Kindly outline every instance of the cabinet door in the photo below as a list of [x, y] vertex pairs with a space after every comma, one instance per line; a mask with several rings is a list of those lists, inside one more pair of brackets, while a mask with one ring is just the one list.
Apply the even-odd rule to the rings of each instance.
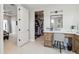
[[53, 33], [45, 33], [44, 36], [44, 46], [51, 47], [52, 47], [53, 35]]
[[44, 46], [51, 47], [52, 47], [52, 42], [48, 41], [44, 41]]
[[79, 40], [77, 40], [77, 52], [79, 55]]
[[77, 38], [75, 41], [75, 52], [78, 53], [79, 53], [79, 40]]

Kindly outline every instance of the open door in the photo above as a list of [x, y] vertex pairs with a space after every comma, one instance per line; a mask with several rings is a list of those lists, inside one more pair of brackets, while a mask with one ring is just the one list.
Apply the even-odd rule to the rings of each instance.
[[3, 6], [4, 5], [0, 4], [0, 54], [3, 53], [4, 49], [3, 46], [4, 48], [3, 41], [3, 23], [2, 25], [3, 21], [2, 23], [3, 19]]
[[29, 41], [29, 25], [28, 25], [29, 23], [29, 19], [28, 10], [25, 8], [21, 6], [17, 6], [17, 19], [18, 23], [17, 21], [18, 25], [18, 32], [17, 45], [20, 46], [21, 46], [25, 44]]

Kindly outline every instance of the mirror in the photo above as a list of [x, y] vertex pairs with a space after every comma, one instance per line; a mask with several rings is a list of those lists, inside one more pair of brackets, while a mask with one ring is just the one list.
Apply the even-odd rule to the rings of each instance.
[[59, 29], [63, 28], [63, 15], [62, 14], [59, 14], [55, 15], [51, 15], [50, 18], [50, 24], [51, 30], [61, 30]]

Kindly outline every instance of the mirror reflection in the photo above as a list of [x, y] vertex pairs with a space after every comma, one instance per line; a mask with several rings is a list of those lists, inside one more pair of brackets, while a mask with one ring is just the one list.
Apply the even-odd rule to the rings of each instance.
[[61, 30], [59, 29], [63, 28], [63, 15], [61, 14], [57, 14], [59, 15], [51, 15], [50, 18], [50, 25], [52, 30]]

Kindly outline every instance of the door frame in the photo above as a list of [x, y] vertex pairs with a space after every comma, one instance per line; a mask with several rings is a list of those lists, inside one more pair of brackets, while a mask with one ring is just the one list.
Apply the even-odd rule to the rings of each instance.
[[[35, 28], [35, 12], [38, 12], [43, 11], [43, 33], [44, 31], [44, 10], [35, 10], [34, 13], [34, 30]], [[36, 40], [35, 37], [35, 29], [34, 32], [34, 40]]]
[[1, 8], [0, 13], [1, 13], [0, 16], [1, 16], [0, 20], [1, 24], [0, 22], [0, 29], [1, 27], [0, 32], [1, 32], [0, 35], [0, 54], [3, 54], [4, 52], [4, 48], [3, 35], [3, 15], [4, 15], [3, 11], [4, 13], [3, 4], [0, 4], [0, 10]]

